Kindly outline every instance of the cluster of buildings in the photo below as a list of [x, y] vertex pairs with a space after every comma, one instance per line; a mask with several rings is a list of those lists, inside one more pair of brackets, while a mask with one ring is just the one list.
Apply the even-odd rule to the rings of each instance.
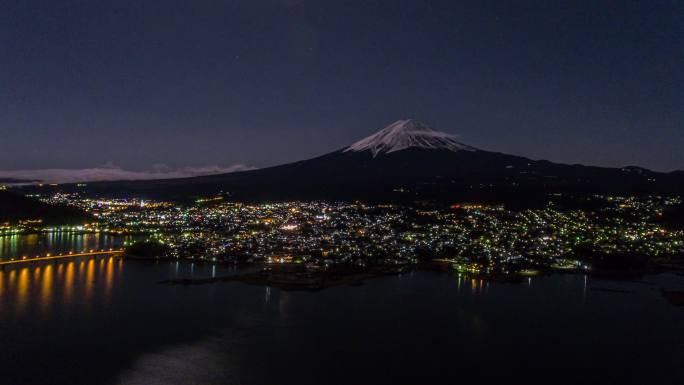
[[93, 225], [98, 231], [146, 235], [169, 246], [170, 257], [228, 262], [301, 263], [314, 267], [348, 264], [356, 266], [413, 264], [425, 260], [445, 260], [459, 270], [477, 272], [533, 271], [537, 269], [590, 269], [605, 259], [644, 256], [655, 260], [684, 255], [684, 232], [666, 230], [659, 220], [667, 208], [682, 203], [678, 198], [593, 196], [593, 201], [601, 204], [591, 209], [559, 209], [551, 203], [542, 209], [511, 211], [501, 206], [459, 204], [445, 209], [426, 209], [389, 205], [367, 205], [359, 203], [299, 202], [265, 204], [244, 204], [225, 201], [221, 196], [202, 199], [188, 205], [136, 200], [98, 200], [65, 193], [42, 199], [47, 202], [73, 205], [92, 213], [99, 221]]

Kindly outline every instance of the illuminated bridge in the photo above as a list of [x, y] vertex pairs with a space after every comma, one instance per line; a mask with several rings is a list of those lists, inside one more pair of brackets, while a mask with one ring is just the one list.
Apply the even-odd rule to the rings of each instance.
[[34, 257], [29, 257], [25, 256], [20, 258], [16, 258], [9, 260], [0, 260], [0, 269], [4, 269], [5, 266], [32, 263], [43, 261], [51, 261], [81, 257], [105, 255], [116, 255], [125, 253], [123, 249], [110, 249], [108, 250], [85, 250], [81, 252], [76, 252], [62, 253], [55, 255], [48, 253], [43, 256], [39, 255]]

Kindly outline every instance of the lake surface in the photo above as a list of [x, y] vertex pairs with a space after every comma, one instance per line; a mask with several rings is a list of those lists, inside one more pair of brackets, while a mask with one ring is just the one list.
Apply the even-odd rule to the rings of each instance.
[[77, 252], [85, 250], [95, 250], [115, 248], [116, 249], [122, 247], [124, 242], [128, 240], [132, 240], [135, 238], [128, 236], [118, 236], [100, 233], [51, 232], [47, 233], [27, 234], [20, 234], [0, 236], [0, 261], [7, 260], [14, 258], [19, 259], [25, 256], [31, 258], [39, 255], [43, 256], [48, 252], [54, 254], [73, 252]]
[[158, 284], [161, 279], [232, 274], [235, 270], [218, 266], [166, 262], [126, 261], [111, 256], [8, 269], [0, 272], [0, 384], [357, 384], [457, 382], [464, 379], [547, 381], [554, 383], [682, 384], [684, 379], [684, 308], [672, 306], [661, 297], [660, 288], [684, 290], [684, 277], [671, 274], [646, 277], [638, 282], [601, 281], [578, 275], [557, 275], [534, 278], [523, 284], [489, 283], [445, 273], [418, 272], [369, 280], [363, 286], [335, 287], [319, 292], [291, 292], [234, 282], [192, 286]]

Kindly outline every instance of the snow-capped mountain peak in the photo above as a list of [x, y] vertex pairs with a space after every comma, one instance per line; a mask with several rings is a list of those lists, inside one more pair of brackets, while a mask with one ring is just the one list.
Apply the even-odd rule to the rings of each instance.
[[412, 119], [400, 120], [393, 123], [376, 133], [353, 144], [344, 150], [344, 152], [350, 152], [371, 151], [374, 157], [379, 154], [395, 152], [409, 148], [440, 149], [446, 149], [452, 151], [474, 151], [474, 148], [459, 142], [454, 135], [449, 134], [435, 130], [424, 124]]

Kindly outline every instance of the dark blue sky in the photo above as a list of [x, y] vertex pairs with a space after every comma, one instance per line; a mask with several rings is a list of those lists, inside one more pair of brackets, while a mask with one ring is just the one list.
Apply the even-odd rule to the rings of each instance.
[[615, 1], [295, 1], [49, 1], [7, 0], [0, 2], [0, 169], [91, 167], [109, 162], [129, 169], [146, 169], [159, 162], [174, 167], [243, 163], [262, 166], [303, 159], [343, 147], [401, 118], [414, 118], [461, 137], [464, 142], [481, 148], [563, 162], [618, 166], [636, 164], [660, 170], [684, 169], [684, 68], [684, 1]]

